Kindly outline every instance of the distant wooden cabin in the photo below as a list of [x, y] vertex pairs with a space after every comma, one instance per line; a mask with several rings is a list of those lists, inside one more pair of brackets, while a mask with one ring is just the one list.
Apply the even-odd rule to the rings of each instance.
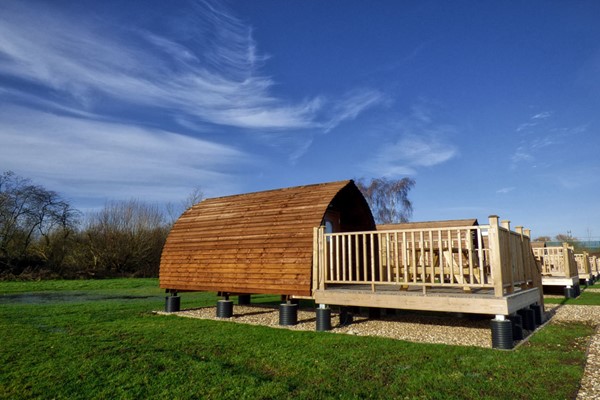
[[585, 251], [582, 253], [576, 253], [575, 258], [577, 266], [579, 278], [580, 283], [588, 285], [591, 284], [593, 277], [592, 269], [591, 268], [589, 254]]
[[160, 286], [169, 291], [210, 291], [231, 294], [279, 294], [284, 296], [312, 298], [319, 305], [371, 307], [488, 314], [506, 316], [531, 305], [543, 306], [540, 272], [532, 253], [528, 230], [518, 227], [512, 232], [509, 221], [499, 221], [498, 216], [490, 216], [488, 225], [479, 225], [476, 219], [403, 224], [377, 227], [366, 201], [353, 181], [342, 181], [203, 200], [186, 211], [174, 225], [163, 250], [160, 271]]
[[594, 278], [594, 280], [597, 280], [600, 275], [600, 259], [599, 257], [594, 255], [595, 256], [590, 256], [590, 264]]
[[579, 276], [574, 251], [566, 242], [561, 246], [549, 246], [544, 242], [532, 242], [532, 248], [535, 256], [541, 266], [542, 282], [543, 287], [560, 286], [567, 288], [579, 285]]
[[368, 204], [352, 180], [303, 186], [216, 198], [206, 199], [186, 211], [173, 226], [163, 250], [160, 269], [160, 288], [180, 291], [211, 291], [238, 294], [273, 294], [303, 296], [310, 296], [312, 292], [313, 251], [314, 227], [325, 226], [329, 232], [345, 232], [375, 230], [375, 223]]

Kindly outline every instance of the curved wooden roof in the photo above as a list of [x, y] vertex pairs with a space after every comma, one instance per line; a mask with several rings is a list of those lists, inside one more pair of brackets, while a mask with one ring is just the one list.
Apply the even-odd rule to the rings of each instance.
[[347, 231], [374, 229], [375, 225], [368, 204], [352, 180], [304, 186], [209, 199], [202, 201], [185, 212], [173, 226], [163, 250], [160, 269], [160, 287], [168, 289], [217, 291], [236, 293], [267, 293], [297, 295], [310, 295], [313, 251], [313, 228], [320, 226], [328, 209], [334, 209], [340, 213], [342, 230]]

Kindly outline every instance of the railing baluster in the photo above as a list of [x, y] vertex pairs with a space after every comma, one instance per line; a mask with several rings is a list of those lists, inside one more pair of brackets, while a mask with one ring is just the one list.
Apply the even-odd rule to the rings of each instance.
[[390, 247], [390, 240], [389, 233], [385, 233], [386, 241], [386, 260], [387, 278], [387, 282], [391, 282], [392, 281], [391, 276], [391, 268]]
[[428, 231], [429, 235], [429, 266], [430, 273], [431, 279], [431, 283], [435, 283], [435, 276], [434, 255], [434, 247], [433, 232], [430, 230]]
[[339, 235], [335, 235], [335, 246], [336, 266], [336, 280], [340, 281], [341, 276], [340, 265], [340, 237]]
[[362, 238], [363, 248], [362, 246], [363, 256], [363, 277], [362, 281], [367, 282], [368, 275], [367, 248], [367, 234], [361, 234]]
[[327, 246], [328, 250], [329, 248], [329, 280], [332, 281], [337, 280], [335, 279], [334, 270], [335, 266], [333, 262], [333, 237], [329, 234], [327, 234], [326, 236]]
[[371, 255], [371, 271], [372, 291], [375, 292], [375, 259], [374, 238], [374, 234], [370, 234], [370, 239], [371, 239], [370, 243]]
[[462, 242], [462, 234], [460, 229], [457, 229], [457, 233], [458, 253], [458, 261], [460, 274], [461, 280], [460, 278], [461, 284], [464, 284], [464, 274], [463, 263]]
[[396, 283], [399, 283], [399, 277], [400, 273], [399, 268], [400, 270], [400, 260], [398, 252], [398, 232], [394, 232], [394, 247], [395, 261], [395, 265]]
[[347, 267], [346, 258], [347, 260], [346, 251], [346, 246], [347, 236], [345, 235], [340, 237], [342, 243], [341, 248], [342, 268], [342, 279], [343, 281], [347, 281], [347, 275], [346, 271]]
[[417, 262], [415, 244], [415, 231], [411, 232], [411, 258], [412, 262], [413, 278], [413, 282], [417, 283]]
[[477, 227], [476, 230], [477, 237], [478, 253], [478, 263], [480, 271], [480, 284], [484, 284], [485, 282], [485, 264], [483, 256], [483, 252], [482, 233], [481, 228]]
[[406, 243], [406, 232], [402, 232], [402, 254], [403, 268], [404, 282], [408, 284], [409, 278], [408, 271], [409, 267], [408, 256], [408, 251]]
[[438, 229], [437, 234], [438, 232], [438, 262], [440, 271], [439, 276], [440, 282], [443, 286], [445, 284], [444, 273], [444, 265], [443, 248], [443, 244], [442, 233], [441, 229]]

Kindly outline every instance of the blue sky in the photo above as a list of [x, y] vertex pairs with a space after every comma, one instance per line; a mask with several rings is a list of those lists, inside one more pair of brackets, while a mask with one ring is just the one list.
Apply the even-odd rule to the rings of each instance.
[[532, 229], [533, 237], [569, 232], [581, 238], [600, 238], [600, 19], [600, 2], [596, 1], [256, 1], [217, 2], [191, 1], [37, 1], [5, 0], [0, 3], [0, 170], [11, 170], [63, 195], [82, 211], [103, 206], [107, 200], [139, 199], [154, 203], [180, 202], [198, 186], [209, 197], [306, 184], [356, 178], [411, 176], [417, 183], [409, 195], [414, 205], [413, 221], [477, 217], [484, 224], [491, 213]]

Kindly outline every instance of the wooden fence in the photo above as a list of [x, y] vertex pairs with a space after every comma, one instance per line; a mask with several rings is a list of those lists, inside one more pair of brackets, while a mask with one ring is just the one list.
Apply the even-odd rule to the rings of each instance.
[[576, 277], [578, 274], [578, 270], [574, 252], [566, 242], [561, 246], [555, 246], [534, 248], [533, 252], [536, 258], [540, 262], [542, 276], [567, 278]]
[[457, 287], [467, 291], [477, 288], [491, 288], [496, 297], [502, 297], [517, 290], [541, 286], [541, 277], [530, 244], [528, 232], [519, 227], [511, 232], [508, 220], [500, 223], [497, 216], [491, 216], [488, 225], [472, 226], [460, 226], [447, 228], [407, 229], [342, 233], [325, 233], [322, 227], [315, 231], [316, 258], [318, 266], [316, 288], [324, 290], [329, 285], [342, 284], [351, 285], [356, 284], [369, 285], [374, 293], [379, 285], [394, 285], [406, 290], [409, 286], [421, 286], [424, 292], [431, 288]]

